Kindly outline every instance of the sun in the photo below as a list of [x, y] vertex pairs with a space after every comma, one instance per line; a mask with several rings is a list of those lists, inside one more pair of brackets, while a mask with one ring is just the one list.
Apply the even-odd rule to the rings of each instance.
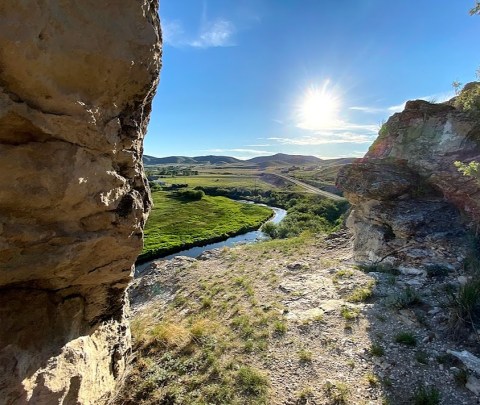
[[310, 87], [306, 92], [301, 103], [300, 102], [298, 114], [301, 126], [308, 129], [318, 129], [327, 128], [333, 125], [338, 119], [338, 114], [340, 106], [340, 102], [337, 96], [332, 91], [328, 90], [328, 81], [322, 88], [314, 87]]

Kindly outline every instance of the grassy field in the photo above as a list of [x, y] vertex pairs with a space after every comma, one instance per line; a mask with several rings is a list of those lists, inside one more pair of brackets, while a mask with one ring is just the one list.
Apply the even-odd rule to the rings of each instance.
[[176, 198], [174, 192], [158, 191], [153, 193], [154, 207], [146, 224], [145, 233], [144, 249], [139, 258], [140, 261], [170, 253], [204, 243], [216, 241], [257, 228], [272, 215], [272, 211], [266, 207], [236, 202], [224, 197], [217, 197], [205, 196], [199, 201], [187, 201]]
[[193, 188], [199, 186], [208, 187], [212, 186], [221, 187], [239, 187], [251, 189], [265, 190], [270, 189], [276, 189], [271, 185], [264, 182], [256, 176], [240, 175], [236, 174], [230, 175], [224, 175], [221, 174], [217, 175], [208, 175], [186, 176], [163, 178], [161, 180], [168, 184], [173, 184], [178, 183], [187, 184]]
[[236, 174], [203, 174], [192, 176], [187, 176], [169, 177], [161, 178], [160, 180], [168, 184], [188, 184], [189, 188], [202, 187], [235, 188], [240, 188], [253, 191], [256, 190], [261, 192], [270, 190], [277, 191], [304, 192], [304, 190], [300, 187], [290, 183], [279, 185], [265, 181], [267, 177], [263, 178], [256, 175], [247, 175], [238, 173]]

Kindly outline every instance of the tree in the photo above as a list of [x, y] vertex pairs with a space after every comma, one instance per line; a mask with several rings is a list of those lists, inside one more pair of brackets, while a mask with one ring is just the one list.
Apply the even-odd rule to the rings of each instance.
[[470, 15], [480, 15], [480, 0], [476, 0], [476, 4], [470, 11]]

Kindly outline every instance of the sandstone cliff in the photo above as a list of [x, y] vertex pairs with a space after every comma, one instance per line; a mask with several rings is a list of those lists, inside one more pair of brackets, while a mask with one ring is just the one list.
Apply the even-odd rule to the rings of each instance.
[[131, 278], [132, 265], [142, 246], [143, 226], [151, 204], [142, 165], [142, 144], [157, 83], [161, 55], [157, 0], [100, 2], [92, 0], [77, 2], [21, 0], [0, 3], [0, 196], [0, 404], [34, 404], [99, 404], [108, 399], [124, 371], [126, 356], [130, 349], [130, 332], [125, 317], [125, 289]]
[[355, 235], [355, 254], [357, 260], [369, 262], [386, 262], [423, 267], [436, 266], [459, 267], [465, 258], [469, 247], [466, 227], [480, 223], [480, 184], [474, 178], [462, 176], [454, 165], [455, 161], [467, 162], [480, 159], [480, 83], [470, 83], [458, 96], [447, 103], [435, 104], [419, 100], [407, 102], [404, 111], [393, 115], [381, 129], [378, 137], [364, 158], [351, 165], [346, 166], [339, 174], [337, 183], [354, 206], [348, 222]]

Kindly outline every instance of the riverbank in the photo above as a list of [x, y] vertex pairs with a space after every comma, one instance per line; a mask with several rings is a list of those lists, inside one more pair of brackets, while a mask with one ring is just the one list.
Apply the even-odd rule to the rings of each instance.
[[160, 257], [169, 255], [196, 246], [201, 246], [225, 240], [231, 237], [255, 230], [275, 214], [269, 207], [253, 204], [242, 203], [223, 197], [204, 196], [200, 201], [187, 201], [176, 198], [174, 192], [158, 191], [153, 193], [154, 207], [146, 224], [144, 248], [136, 263], [142, 263]]

